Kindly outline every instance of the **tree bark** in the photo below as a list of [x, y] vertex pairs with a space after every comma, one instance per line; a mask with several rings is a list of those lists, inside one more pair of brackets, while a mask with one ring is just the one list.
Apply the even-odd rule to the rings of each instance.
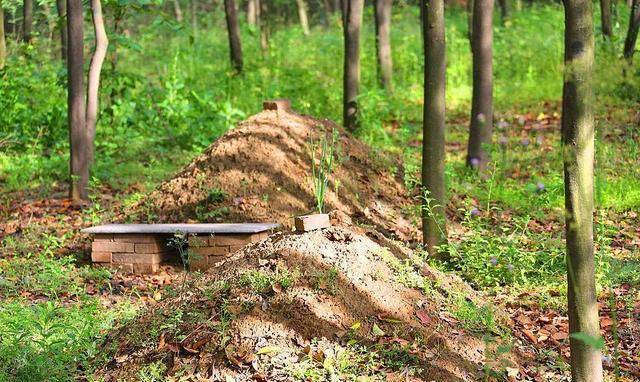
[[390, 35], [390, 28], [392, 9], [392, 0], [376, 0], [375, 5], [376, 37], [376, 43], [378, 63], [378, 75], [380, 83], [388, 92], [392, 92], [392, 61]]
[[511, 8], [510, 0], [499, 0], [499, 4], [501, 13], [501, 21], [503, 25], [504, 25], [509, 18], [510, 18]]
[[231, 62], [233, 66], [238, 73], [242, 72], [243, 63], [240, 33], [235, 2], [234, 0], [224, 0], [226, 19], [229, 42]]
[[612, 0], [600, 0], [601, 14], [601, 26], [603, 35], [605, 39], [609, 39], [613, 36], [612, 27]]
[[306, 4], [304, 0], [296, 0], [297, 8], [301, 27], [305, 36], [308, 36], [310, 33], [308, 20], [307, 13]]
[[444, 165], [445, 157], [445, 96], [446, 74], [444, 0], [426, 0], [422, 2], [424, 19], [424, 94], [423, 127], [422, 168], [422, 190], [424, 198], [422, 204], [423, 241], [431, 255], [436, 255], [436, 247], [446, 242], [445, 195]]
[[603, 378], [601, 351], [573, 335], [580, 333], [595, 339], [600, 338], [600, 333], [595, 283], [595, 272], [593, 238], [593, 213], [594, 205], [593, 194], [594, 150], [594, 99], [593, 78], [594, 56], [594, 38], [592, 4], [591, 0], [565, 0], [565, 47], [564, 60], [565, 64], [562, 111], [562, 143], [564, 166], [566, 234], [569, 330], [571, 335], [570, 343], [572, 382], [601, 382]]
[[248, 0], [247, 5], [247, 21], [248, 25], [255, 26], [257, 25], [257, 20], [258, 4], [257, 0]]
[[349, 131], [354, 132], [358, 126], [357, 113], [358, 115], [357, 99], [359, 90], [360, 72], [360, 33], [364, 4], [364, 0], [344, 0], [346, 4], [346, 16], [345, 14], [346, 26], [344, 29], [344, 61], [343, 84], [343, 121], [344, 125]]
[[56, 6], [58, 17], [58, 28], [60, 33], [61, 59], [66, 62], [67, 56], [67, 40], [66, 17], [66, 0], [56, 0]]
[[182, 23], [183, 21], [183, 15], [181, 7], [180, 2], [179, 0], [173, 0], [173, 5], [176, 18], [176, 20], [178, 23]]
[[473, 69], [473, 90], [469, 140], [468, 145], [467, 165], [477, 167], [480, 171], [484, 170], [489, 159], [489, 153], [486, 146], [491, 144], [492, 138], [493, 114], [493, 70], [492, 59], [493, 37], [493, 0], [474, 0], [472, 43]]
[[624, 50], [624, 57], [629, 60], [633, 59], [638, 33], [640, 29], [640, 0], [634, 0], [631, 7], [630, 18], [627, 34], [625, 41]]
[[264, 56], [267, 52], [269, 48], [269, 35], [270, 31], [269, 29], [268, 10], [268, 6], [266, 1], [262, 1], [258, 0], [258, 4], [257, 21], [260, 27], [260, 40], [261, 54]]
[[100, 77], [102, 66], [107, 52], [108, 44], [108, 40], [105, 29], [100, 0], [90, 0], [95, 36], [95, 47], [93, 55], [91, 59], [88, 75], [86, 113], [87, 159], [90, 167], [93, 161], [94, 155], [94, 144], [96, 127], [98, 112]]
[[4, 20], [4, 12], [3, 7], [2, 0], [0, 0], [0, 70], [4, 68], [6, 60], [6, 43], [5, 39]]
[[30, 43], [32, 39], [33, 12], [33, 0], [23, 0], [23, 41], [26, 43]]
[[83, 13], [82, 0], [67, 0], [68, 53], [67, 61], [68, 73], [68, 116], [70, 135], [70, 198], [75, 202], [88, 199], [89, 165], [87, 145], [86, 121], [84, 91], [84, 76], [83, 69], [84, 63], [83, 40]]
[[42, 7], [42, 11], [45, 17], [45, 18], [47, 25], [47, 37], [49, 40], [53, 40], [53, 36], [55, 28], [55, 24], [53, 20], [51, 10], [49, 5], [47, 2], [43, 2], [42, 4], [41, 2]]

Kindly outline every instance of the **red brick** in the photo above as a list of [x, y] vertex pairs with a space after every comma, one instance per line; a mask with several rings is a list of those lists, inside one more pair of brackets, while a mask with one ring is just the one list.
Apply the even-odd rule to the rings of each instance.
[[230, 234], [226, 235], [217, 235], [209, 239], [209, 243], [217, 246], [238, 245], [245, 245], [252, 242], [253, 236], [259, 236], [256, 234]]
[[119, 242], [115, 241], [114, 242], [104, 241], [94, 241], [92, 244], [92, 251], [97, 252], [134, 252], [134, 244], [132, 243]]
[[213, 247], [209, 246], [207, 247], [191, 248], [190, 251], [196, 254], [206, 256], [216, 256], [225, 255], [229, 253], [230, 251], [230, 247], [228, 246], [223, 246]]
[[95, 262], [101, 262], [110, 263], [112, 260], [112, 253], [110, 252], [100, 252], [92, 251], [91, 256], [92, 261]]
[[138, 253], [156, 253], [166, 251], [170, 249], [170, 247], [163, 243], [135, 243], [135, 252]]
[[167, 256], [162, 253], [143, 254], [137, 253], [112, 253], [112, 262], [115, 263], [152, 263], [160, 263]]
[[113, 241], [114, 239], [114, 235], [112, 234], [95, 234], [93, 238], [94, 241]]
[[114, 240], [119, 242], [134, 243], [164, 243], [168, 236], [164, 234], [116, 234], [112, 236], [114, 236]]
[[155, 263], [136, 263], [134, 264], [133, 265], [133, 269], [134, 273], [139, 274], [151, 274], [156, 273], [159, 269], [160, 268], [159, 264]]

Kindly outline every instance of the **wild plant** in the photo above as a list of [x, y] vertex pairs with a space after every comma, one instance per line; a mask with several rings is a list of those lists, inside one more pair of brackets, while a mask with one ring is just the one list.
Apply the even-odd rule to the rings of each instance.
[[[314, 141], [312, 136], [310, 141], [312, 178], [317, 211], [322, 214], [324, 210], [325, 197], [329, 184], [329, 179], [333, 171], [338, 133], [333, 129], [329, 139], [325, 134], [321, 137], [319, 142]], [[318, 147], [320, 150], [320, 156], [317, 157]]]

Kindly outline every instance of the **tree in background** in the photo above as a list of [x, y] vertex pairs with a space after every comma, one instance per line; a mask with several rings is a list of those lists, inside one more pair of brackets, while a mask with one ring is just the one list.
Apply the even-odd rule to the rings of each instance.
[[32, 39], [33, 12], [33, 0], [23, 0], [23, 41], [26, 43], [30, 43]]
[[306, 4], [304, 0], [296, 0], [298, 14], [299, 16], [300, 24], [302, 28], [304, 35], [307, 36], [310, 34], [309, 24], [307, 14]]
[[364, 0], [344, 0], [343, 19], [345, 23], [344, 32], [344, 61], [343, 84], [343, 122], [345, 127], [352, 132], [356, 130], [358, 122], [357, 117], [358, 110], [357, 103], [360, 75], [360, 32], [363, 12]]
[[473, 84], [472, 105], [467, 160], [467, 165], [479, 168], [480, 170], [484, 169], [489, 159], [489, 154], [486, 147], [491, 144], [492, 138], [493, 114], [493, 67], [492, 63], [493, 39], [493, 0], [474, 0], [472, 27]]
[[2, 0], [0, 0], [0, 70], [4, 68], [6, 59], [6, 44], [5, 40], [4, 21], [4, 11], [3, 7]]
[[180, 23], [183, 21], [183, 15], [181, 6], [179, 0], [173, 0], [174, 14], [175, 12], [176, 20], [179, 24]]
[[423, 8], [424, 64], [424, 98], [423, 121], [422, 174], [422, 188], [423, 196], [422, 209], [423, 241], [431, 255], [435, 255], [437, 246], [441, 245], [446, 239], [445, 212], [444, 162], [445, 156], [445, 93], [446, 77], [445, 41], [444, 0], [423, 0], [421, 4]]
[[236, 5], [234, 0], [224, 0], [225, 12], [230, 52], [230, 56], [233, 67], [239, 73], [242, 71], [243, 61], [241, 43], [239, 26], [238, 22]]
[[70, 198], [75, 202], [88, 199], [89, 167], [90, 163], [88, 156], [86, 123], [83, 70], [84, 64], [84, 55], [83, 42], [84, 38], [83, 27], [83, 13], [82, 0], [67, 0], [67, 19], [68, 53], [67, 59], [68, 77], [68, 119], [70, 135]]
[[509, 18], [510, 17], [511, 7], [510, 0], [498, 0], [501, 13], [501, 21], [503, 25], [504, 25]]
[[88, 75], [87, 93], [86, 114], [87, 148], [87, 158], [90, 166], [93, 161], [94, 155], [94, 143], [97, 119], [98, 115], [98, 97], [100, 82], [100, 76], [103, 63], [107, 52], [108, 40], [105, 30], [101, 4], [100, 0], [90, 0], [95, 37], [95, 46], [93, 55], [91, 59]]
[[60, 37], [61, 49], [60, 51], [62, 60], [65, 61], [67, 56], [67, 41], [66, 16], [66, 0], [56, 0], [56, 6], [58, 18], [58, 28], [60, 32]]
[[638, 33], [640, 29], [640, 0], [633, 0], [631, 7], [629, 24], [624, 47], [624, 57], [629, 60], [633, 59]]
[[257, 24], [257, 13], [259, 10], [259, 0], [248, 0], [247, 3], [247, 21], [248, 25], [252, 26], [256, 26]]
[[573, 382], [599, 382], [603, 380], [601, 352], [594, 344], [600, 335], [595, 279], [595, 267], [593, 237], [593, 218], [594, 200], [593, 187], [594, 165], [594, 101], [593, 78], [594, 56], [594, 38], [592, 4], [591, 0], [565, 0], [565, 61], [562, 113], [562, 145], [564, 166], [567, 267], [568, 297], [568, 311], [570, 335], [571, 369]]
[[378, 70], [378, 76], [381, 84], [388, 92], [392, 92], [392, 61], [390, 35], [390, 28], [392, 9], [392, 0], [375, 0], [376, 43]]
[[609, 39], [613, 36], [612, 25], [612, 0], [600, 0], [601, 16], [601, 25], [602, 33], [605, 39]]

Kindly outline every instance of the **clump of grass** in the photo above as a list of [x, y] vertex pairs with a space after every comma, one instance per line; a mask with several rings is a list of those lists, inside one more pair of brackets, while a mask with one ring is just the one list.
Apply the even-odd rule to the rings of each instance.
[[[325, 196], [329, 183], [329, 179], [334, 168], [335, 150], [338, 136], [336, 131], [332, 131], [329, 138], [325, 135], [322, 136], [319, 143], [315, 142], [312, 137], [310, 143], [311, 159], [311, 163], [313, 187], [316, 204], [316, 209], [318, 213], [324, 213], [324, 208]], [[320, 156], [316, 157], [318, 148], [320, 149]]]

